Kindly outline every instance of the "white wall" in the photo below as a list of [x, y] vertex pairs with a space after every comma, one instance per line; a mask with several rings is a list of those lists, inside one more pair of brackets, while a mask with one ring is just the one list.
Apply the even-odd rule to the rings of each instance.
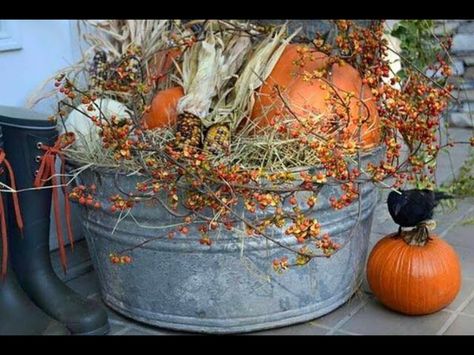
[[[49, 77], [57, 71], [73, 63], [78, 57], [79, 51], [75, 20], [0, 20], [0, 105], [19, 106], [25, 106], [29, 95]], [[35, 110], [50, 114], [54, 112], [56, 105], [52, 99], [41, 103], [35, 107]], [[74, 209], [73, 222], [76, 239], [80, 236], [80, 225], [77, 213]], [[52, 220], [51, 231], [51, 248], [57, 248], [55, 228]], [[61, 212], [65, 209], [61, 206]]]
[[[77, 54], [76, 37], [72, 30], [75, 21], [67, 20], [1, 20], [9, 27], [14, 28], [21, 44], [21, 49], [9, 51], [0, 51], [0, 104], [24, 106], [28, 97], [39, 85], [56, 71], [72, 63]], [[38, 106], [39, 110], [50, 110], [51, 102]]]

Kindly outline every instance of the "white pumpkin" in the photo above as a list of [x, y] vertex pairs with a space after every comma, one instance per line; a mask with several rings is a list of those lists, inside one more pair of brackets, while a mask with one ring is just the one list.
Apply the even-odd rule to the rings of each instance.
[[[99, 99], [95, 101], [94, 110], [88, 111], [89, 104], [82, 104], [76, 107], [68, 116], [65, 123], [65, 128], [61, 124], [62, 133], [65, 129], [69, 132], [74, 132], [76, 136], [75, 148], [86, 148], [89, 150], [101, 147], [99, 132], [100, 128], [95, 125], [87, 115], [92, 116], [100, 117], [100, 110], [108, 120], [113, 115], [120, 119], [130, 118], [130, 111], [124, 104], [112, 99], [104, 98], [106, 99]], [[96, 104], [101, 110], [97, 109]]]

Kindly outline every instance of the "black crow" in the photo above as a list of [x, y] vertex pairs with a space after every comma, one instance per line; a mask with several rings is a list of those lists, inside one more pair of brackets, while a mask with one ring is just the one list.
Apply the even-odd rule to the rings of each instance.
[[411, 190], [391, 191], [388, 197], [387, 202], [389, 212], [393, 220], [401, 227], [415, 227], [420, 223], [433, 217], [433, 211], [440, 200], [445, 199], [454, 198], [454, 196], [441, 192], [437, 192], [426, 189], [413, 189]]

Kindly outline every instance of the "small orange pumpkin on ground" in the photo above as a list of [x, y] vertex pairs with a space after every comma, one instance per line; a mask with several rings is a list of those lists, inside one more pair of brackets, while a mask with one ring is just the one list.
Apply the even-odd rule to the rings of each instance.
[[404, 237], [397, 234], [386, 236], [377, 243], [369, 256], [367, 268], [367, 278], [371, 289], [380, 302], [391, 309], [409, 315], [422, 315], [437, 312], [451, 303], [459, 292], [461, 285], [461, 268], [459, 258], [454, 250], [448, 243], [436, 236], [427, 237], [419, 243], [413, 243], [413, 238], [409, 234]]
[[[325, 97], [334, 89], [320, 87], [324, 82], [321, 78], [311, 82], [304, 80], [303, 74], [321, 70], [327, 64], [328, 55], [309, 49], [314, 60], [306, 60], [300, 66], [294, 63], [302, 58], [299, 49], [304, 47], [299, 44], [290, 44], [285, 49], [269, 76], [257, 92], [256, 98], [251, 117], [258, 127], [263, 128], [276, 120], [284, 105], [283, 101], [274, 91], [274, 86], [278, 85], [292, 109], [299, 116], [305, 116], [305, 112], [309, 110], [325, 114], [329, 112], [328, 102]], [[326, 80], [331, 81], [337, 93], [352, 92], [355, 97], [349, 100], [350, 121], [347, 129], [354, 140], [358, 141], [358, 127], [357, 122], [359, 115], [363, 117], [369, 116], [368, 120], [361, 127], [361, 139], [363, 146], [367, 148], [379, 144], [381, 138], [380, 123], [377, 111], [376, 103], [368, 86], [362, 84], [362, 80], [357, 70], [348, 64], [342, 65], [332, 64], [332, 77]], [[361, 106], [359, 97], [363, 100], [367, 107]]]
[[148, 129], [168, 127], [175, 124], [177, 117], [177, 103], [184, 94], [182, 87], [178, 86], [176, 87], [172, 87], [168, 89], [159, 91], [155, 96], [152, 101], [150, 112], [144, 115]]

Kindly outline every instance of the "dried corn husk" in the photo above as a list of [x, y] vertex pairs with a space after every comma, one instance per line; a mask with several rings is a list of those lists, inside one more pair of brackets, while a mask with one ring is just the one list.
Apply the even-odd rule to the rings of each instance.
[[148, 61], [154, 54], [168, 44], [167, 37], [167, 29], [170, 23], [170, 20], [85, 20], [81, 22], [87, 27], [92, 27], [94, 31], [90, 32], [84, 33], [84, 39], [94, 50], [98, 48], [107, 51], [109, 56], [114, 60], [120, 59], [132, 45], [141, 48], [144, 61]]
[[[41, 101], [53, 96], [57, 93], [56, 89], [48, 89], [48, 85], [50, 85], [58, 74], [65, 73], [72, 79], [80, 78], [82, 74], [86, 74], [85, 80], [88, 81], [88, 66], [97, 51], [104, 51], [107, 55], [109, 61], [119, 60], [127, 51], [131, 45], [140, 47], [142, 51], [142, 61], [146, 67], [157, 52], [165, 49], [171, 45], [169, 37], [170, 32], [179, 25], [179, 21], [163, 20], [82, 20], [78, 22], [78, 28], [79, 36], [84, 40], [87, 45], [87, 50], [81, 52], [81, 58], [75, 63], [68, 67], [64, 68], [57, 72], [40, 85], [27, 100], [27, 106], [32, 107]], [[144, 68], [147, 73], [148, 68]], [[114, 93], [108, 93], [113, 96]]]
[[219, 109], [225, 105], [228, 96], [232, 91], [234, 87], [228, 87], [229, 82], [237, 77], [237, 73], [248, 56], [252, 48], [252, 43], [250, 37], [239, 33], [238, 35], [234, 35], [229, 41], [223, 54], [224, 62], [220, 69], [218, 76], [219, 77], [218, 86], [217, 101], [213, 108], [213, 113], [203, 118], [203, 123], [206, 128], [214, 124], [230, 123], [230, 117], [227, 110]]
[[216, 115], [227, 115], [230, 124], [232, 129], [236, 128], [244, 117], [253, 109], [253, 96], [254, 92], [270, 74], [287, 45], [291, 40], [301, 29], [296, 30], [293, 34], [286, 38], [287, 27], [284, 25], [277, 30], [273, 30], [270, 35], [259, 44], [245, 64], [244, 68], [236, 81], [232, 91], [230, 100], [226, 103], [217, 104], [215, 108]]
[[202, 119], [208, 115], [213, 98], [217, 93], [217, 86], [219, 82], [219, 74], [224, 63], [222, 44], [218, 43], [212, 31], [207, 33], [206, 39], [194, 45], [184, 54], [183, 63], [183, 87], [185, 94], [178, 103], [177, 108], [178, 114], [190, 113]]

